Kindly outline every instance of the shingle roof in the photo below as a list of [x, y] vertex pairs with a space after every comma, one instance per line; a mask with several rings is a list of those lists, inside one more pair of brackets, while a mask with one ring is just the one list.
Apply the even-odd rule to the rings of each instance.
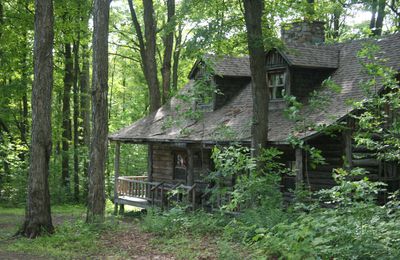
[[339, 51], [338, 46], [330, 45], [313, 46], [307, 45], [292, 45], [287, 47], [286, 51], [279, 51], [286, 60], [290, 66], [296, 66], [314, 68], [330, 68], [334, 69], [338, 68], [339, 58]]
[[[194, 142], [237, 141], [249, 142], [251, 137], [252, 104], [251, 95], [251, 88], [250, 83], [228, 103], [219, 109], [207, 113], [199, 120], [184, 119], [182, 115], [184, 111], [188, 109], [184, 102], [178, 98], [174, 98], [156, 112], [109, 136], [110, 140], [115, 140], [131, 142]], [[367, 39], [336, 45], [339, 50], [337, 70], [331, 76], [331, 80], [342, 87], [340, 93], [330, 94], [332, 98], [324, 108], [317, 111], [306, 105], [301, 112], [317, 125], [329, 125], [342, 118], [352, 111], [352, 107], [348, 103], [348, 99], [361, 100], [365, 98], [359, 86], [360, 82], [369, 79], [368, 75], [364, 73], [357, 57], [357, 53], [365, 42], [373, 40]], [[269, 141], [274, 142], [284, 142], [291, 133], [303, 138], [310, 137], [318, 132], [314, 129], [309, 129], [305, 132], [296, 132], [295, 123], [285, 118], [282, 108], [269, 111]], [[382, 57], [389, 59], [386, 65], [400, 71], [400, 34], [394, 34], [376, 41], [380, 47]], [[192, 79], [181, 92], [183, 96], [192, 86], [194, 81]], [[301, 50], [310, 50], [309, 47]], [[229, 65], [226, 70], [230, 70]]]
[[[250, 77], [249, 59], [247, 56], [243, 57], [234, 57], [226, 56], [222, 57], [211, 55], [206, 55], [205, 58], [213, 63], [214, 71], [216, 75], [224, 76], [243, 77]], [[195, 75], [198, 64], [203, 61], [198, 59], [189, 74], [189, 79], [193, 79]]]

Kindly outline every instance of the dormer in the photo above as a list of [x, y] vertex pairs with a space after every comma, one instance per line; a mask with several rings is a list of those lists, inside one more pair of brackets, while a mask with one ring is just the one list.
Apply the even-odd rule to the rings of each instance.
[[270, 97], [271, 103], [284, 103], [278, 101], [283, 101], [282, 90], [291, 95], [295, 96], [301, 101], [305, 101], [311, 92], [320, 86], [323, 81], [327, 78], [338, 68], [339, 62], [339, 51], [337, 47], [324, 44], [324, 27], [322, 22], [306, 22], [296, 22], [282, 28], [282, 38], [285, 43], [284, 48], [274, 48], [266, 53], [266, 65], [267, 77], [270, 88]]
[[[235, 96], [247, 85], [251, 82], [251, 79], [249, 65], [249, 61], [247, 57], [239, 58], [241, 57], [221, 57], [206, 55], [201, 59], [197, 60], [189, 75], [190, 80], [204, 81], [204, 77], [208, 80], [207, 84], [214, 85], [217, 91], [212, 96], [208, 98], [209, 103], [198, 102], [195, 104], [196, 108], [205, 111], [211, 111], [219, 109], [230, 101]], [[210, 69], [212, 70], [212, 75], [209, 75]]]

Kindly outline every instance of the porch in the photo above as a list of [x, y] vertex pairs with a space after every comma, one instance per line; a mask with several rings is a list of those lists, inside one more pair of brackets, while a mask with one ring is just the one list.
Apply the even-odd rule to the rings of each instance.
[[189, 186], [179, 183], [175, 184], [160, 182], [149, 182], [147, 176], [121, 176], [116, 179], [115, 186], [115, 192], [116, 190], [114, 201], [116, 209], [118, 205], [129, 205], [144, 208], [156, 206], [160, 207], [161, 209], [168, 208], [174, 203], [186, 203], [192, 210], [196, 209], [196, 205], [200, 203], [196, 198], [200, 193], [197, 188], [196, 184]]
[[[173, 145], [169, 144], [148, 144], [148, 151], [147, 172], [140, 176], [120, 176], [120, 158], [121, 142], [115, 142], [114, 179], [114, 196], [115, 210], [117, 211], [118, 205], [129, 205], [144, 208], [156, 206], [162, 209], [169, 208], [175, 203], [185, 204], [189, 209], [193, 210], [202, 206], [203, 195], [206, 189], [207, 183], [201, 180], [200, 172], [204, 172], [209, 166], [209, 154], [203, 156], [199, 146], [191, 144], [189, 145], [177, 144]], [[128, 172], [126, 168], [124, 172]]]

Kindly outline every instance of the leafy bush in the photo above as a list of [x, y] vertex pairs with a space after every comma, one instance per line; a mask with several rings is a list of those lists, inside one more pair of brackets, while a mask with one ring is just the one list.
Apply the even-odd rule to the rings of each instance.
[[375, 203], [376, 194], [382, 189], [382, 184], [370, 181], [365, 178], [354, 182], [351, 178], [364, 172], [358, 169], [348, 172], [340, 168], [335, 176], [339, 185], [329, 189], [320, 191], [317, 195], [318, 200], [311, 201], [307, 211], [303, 211], [304, 205], [297, 207], [292, 211], [286, 211], [287, 218], [273, 226], [266, 226], [255, 230], [256, 234], [247, 243], [255, 249], [255, 254], [263, 254], [290, 259], [302, 259], [306, 258], [329, 259], [333, 258], [342, 259], [369, 259], [382, 258], [395, 259], [400, 256], [400, 239], [398, 202], [393, 195], [391, 202], [384, 206], [380, 206]]
[[149, 232], [153, 232], [163, 236], [170, 237], [178, 234], [187, 233], [198, 235], [216, 234], [222, 231], [227, 222], [226, 218], [201, 211], [197, 211], [192, 213], [187, 213], [183, 208], [177, 207], [165, 212], [162, 212], [155, 210], [150, 211], [144, 218], [142, 224], [142, 230]]

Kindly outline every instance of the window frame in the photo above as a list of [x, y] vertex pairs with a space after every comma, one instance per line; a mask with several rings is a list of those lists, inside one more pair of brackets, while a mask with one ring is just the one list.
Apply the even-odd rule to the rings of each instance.
[[[288, 93], [288, 80], [287, 76], [288, 74], [286, 70], [287, 69], [279, 69], [275, 70], [267, 71], [268, 88], [269, 100], [272, 101], [281, 101], [283, 100], [283, 96], [278, 98], [276, 96], [276, 92], [278, 88], [283, 88], [283, 89], [287, 95]], [[271, 84], [272, 80], [271, 77], [275, 75], [279, 75], [282, 74], [283, 76], [283, 84], [281, 85], [277, 85]]]

